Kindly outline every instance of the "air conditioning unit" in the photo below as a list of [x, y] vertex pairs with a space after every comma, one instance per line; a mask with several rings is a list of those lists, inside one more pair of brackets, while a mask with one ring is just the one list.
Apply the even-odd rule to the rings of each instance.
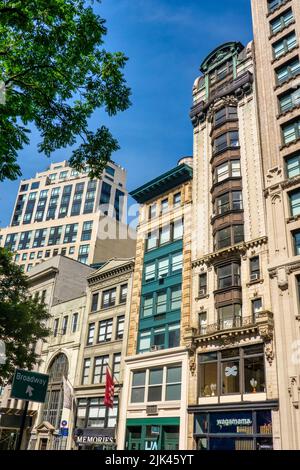
[[153, 345], [150, 347], [150, 351], [158, 351], [160, 349], [158, 345]]
[[200, 289], [199, 292], [199, 296], [203, 296], [206, 295], [206, 289], [204, 288], [202, 289]]
[[159, 285], [165, 284], [164, 283], [164, 278], [162, 277], [160, 278], [159, 279]]
[[258, 273], [254, 273], [250, 275], [250, 280], [253, 281], [257, 280], [259, 279], [259, 275]]
[[158, 409], [157, 405], [148, 405], [146, 408], [146, 414], [149, 415], [157, 415], [158, 413]]

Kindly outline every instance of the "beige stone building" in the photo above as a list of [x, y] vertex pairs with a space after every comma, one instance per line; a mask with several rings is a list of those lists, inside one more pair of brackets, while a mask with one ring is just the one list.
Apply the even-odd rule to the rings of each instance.
[[300, 449], [300, 322], [299, 307], [300, 263], [300, 115], [299, 107], [300, 101], [300, 4], [298, 0], [252, 0], [255, 52], [256, 82], [260, 127], [263, 176], [269, 256], [267, 269], [270, 280], [270, 288], [271, 308], [274, 315], [279, 399], [281, 444], [283, 449]]
[[189, 420], [187, 448], [203, 450], [237, 450], [280, 449], [282, 445], [279, 416], [276, 351], [269, 271], [269, 251], [263, 189], [263, 172], [259, 134], [259, 118], [257, 106], [257, 87], [254, 77], [254, 46], [252, 42], [245, 47], [235, 41], [218, 47], [202, 62], [200, 69], [202, 74], [194, 83], [191, 117], [194, 128], [194, 156], [192, 246], [192, 284], [190, 328], [185, 330], [185, 339], [190, 355], [190, 371], [188, 405]]
[[192, 158], [188, 157], [180, 160], [178, 166], [130, 193], [140, 205], [136, 258], [132, 291], [127, 356], [125, 360], [124, 383], [124, 391], [121, 404], [118, 440], [118, 449], [172, 450], [186, 448], [187, 420], [188, 353], [183, 343], [183, 332], [189, 326], [190, 312], [191, 235], [192, 171]]
[[111, 161], [104, 171], [101, 179], [90, 180], [86, 171], [81, 174], [69, 167], [68, 162], [64, 161], [59, 163], [52, 163], [47, 170], [36, 174], [34, 178], [21, 181], [10, 224], [7, 228], [0, 228], [0, 245], [9, 249], [15, 253], [15, 262], [23, 267], [24, 271], [28, 272], [43, 260], [48, 259], [59, 254], [72, 258], [89, 265], [103, 262], [115, 256], [133, 256], [135, 251], [135, 231], [130, 229], [127, 225], [127, 207], [126, 172], [123, 168]]
[[[87, 266], [74, 260], [59, 255], [44, 262], [32, 269], [28, 278], [31, 292], [33, 296], [38, 296], [45, 301], [51, 316], [47, 325], [51, 333], [45, 342], [38, 342], [36, 349], [41, 362], [34, 369], [39, 372], [49, 374], [49, 384], [45, 404], [30, 402], [26, 430], [23, 440], [22, 447], [34, 450], [49, 450], [70, 448], [72, 441], [71, 431], [66, 439], [59, 436], [61, 421], [67, 420], [67, 429], [71, 430], [73, 425], [73, 411], [64, 408], [63, 374], [73, 388], [74, 385], [81, 343], [81, 334], [85, 323], [87, 278], [94, 270]], [[2, 397], [0, 411], [1, 415], [0, 430], [2, 437], [11, 436], [11, 445], [13, 449], [15, 440], [20, 424], [20, 417], [24, 404], [22, 400], [17, 400], [10, 397], [11, 386], [6, 386]]]
[[[77, 402], [77, 410], [74, 425], [74, 437], [73, 448], [84, 450], [104, 450], [116, 448], [116, 439], [123, 416], [118, 407], [124, 392], [123, 383], [124, 359], [126, 354], [129, 322], [130, 299], [131, 295], [134, 264], [134, 258], [114, 258], [88, 276], [88, 297], [86, 307], [85, 321], [82, 330], [80, 355], [76, 364], [76, 377], [74, 390]], [[107, 366], [113, 378], [115, 386], [114, 391], [114, 408], [107, 408], [104, 403], [106, 375]]]

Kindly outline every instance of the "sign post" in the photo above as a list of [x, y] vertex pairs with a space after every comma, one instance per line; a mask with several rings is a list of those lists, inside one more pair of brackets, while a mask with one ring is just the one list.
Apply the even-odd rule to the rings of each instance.
[[20, 450], [24, 432], [29, 402], [30, 401], [41, 403], [44, 403], [46, 395], [48, 384], [49, 377], [48, 375], [30, 371], [26, 370], [16, 369], [13, 380], [12, 385], [11, 394], [11, 398], [25, 400], [25, 403], [23, 411], [18, 439], [16, 446], [16, 450]]

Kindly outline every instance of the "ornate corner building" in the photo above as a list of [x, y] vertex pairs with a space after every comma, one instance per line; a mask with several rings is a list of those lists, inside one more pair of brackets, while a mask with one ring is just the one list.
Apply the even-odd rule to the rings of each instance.
[[260, 148], [257, 90], [254, 68], [254, 46], [252, 42], [245, 47], [237, 42], [230, 42], [219, 47], [205, 59], [200, 68], [202, 74], [194, 83], [191, 116], [194, 129], [194, 158], [192, 238], [192, 289], [190, 326], [184, 334], [190, 357], [190, 374], [188, 404], [189, 421], [188, 434], [188, 448], [208, 450], [247, 450], [281, 448], [278, 404], [277, 369], [274, 336], [274, 322], [270, 292], [269, 251], [263, 188], [263, 172]]

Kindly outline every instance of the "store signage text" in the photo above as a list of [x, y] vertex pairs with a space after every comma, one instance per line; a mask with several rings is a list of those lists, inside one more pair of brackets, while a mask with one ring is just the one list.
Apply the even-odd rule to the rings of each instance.
[[76, 439], [77, 444], [101, 444], [114, 443], [115, 441], [113, 437], [103, 436], [77, 436]]
[[252, 420], [248, 418], [249, 419], [217, 419], [217, 423], [216, 421], [217, 426], [221, 427], [238, 426], [251, 426], [252, 424]]

